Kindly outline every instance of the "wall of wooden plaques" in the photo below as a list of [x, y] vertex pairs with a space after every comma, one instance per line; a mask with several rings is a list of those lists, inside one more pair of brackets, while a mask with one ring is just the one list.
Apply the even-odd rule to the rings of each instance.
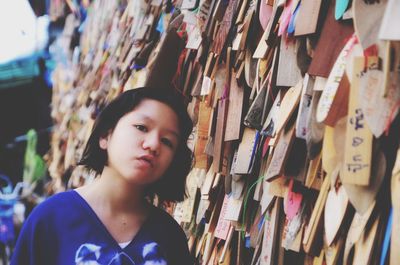
[[[49, 163], [55, 191], [78, 186], [94, 178], [76, 166], [97, 114], [105, 104], [123, 91], [147, 85], [163, 89], [169, 84], [185, 96], [195, 127], [189, 143], [195, 154], [194, 168], [188, 176], [186, 200], [167, 209], [187, 232], [189, 246], [198, 264], [355, 264], [400, 264], [400, 163], [399, 148], [400, 66], [400, 2], [396, 0], [188, 0], [175, 1], [155, 0], [93, 0], [84, 24], [76, 13], [68, 16], [63, 33], [55, 45], [63, 56], [54, 74], [53, 109], [52, 115], [57, 128], [53, 135]], [[72, 50], [70, 44], [74, 30], [79, 26], [83, 29], [79, 45]], [[66, 177], [65, 172], [72, 168], [74, 173]]]

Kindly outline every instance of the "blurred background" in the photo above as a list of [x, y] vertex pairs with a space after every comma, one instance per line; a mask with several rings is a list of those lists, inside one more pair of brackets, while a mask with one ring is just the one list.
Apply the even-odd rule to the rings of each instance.
[[52, 125], [50, 115], [51, 88], [52, 84], [50, 76], [54, 62], [49, 52], [49, 48], [57, 33], [57, 22], [50, 22], [45, 1], [15, 0], [17, 1], [1, 1], [0, 6], [0, 33], [3, 37], [0, 43], [0, 144], [0, 172], [9, 177], [14, 185], [22, 180], [24, 156], [27, 142], [27, 132], [31, 129], [36, 130], [38, 138], [37, 147], [37, 152], [43, 156], [49, 147], [49, 131]]
[[[0, 264], [8, 264], [11, 248], [23, 221], [35, 205], [43, 199], [44, 189], [50, 178], [45, 159], [50, 146], [50, 135], [53, 129], [51, 114], [52, 87], [53, 85], [52, 74], [57, 63], [65, 63], [66, 61], [56, 42], [63, 30], [67, 16], [75, 11], [74, 6], [80, 7], [81, 1], [20, 0], [0, 1], [0, 75], [0, 181], [1, 185], [0, 196]], [[74, 29], [71, 33], [71, 41], [68, 45], [72, 48], [78, 37], [78, 31]]]

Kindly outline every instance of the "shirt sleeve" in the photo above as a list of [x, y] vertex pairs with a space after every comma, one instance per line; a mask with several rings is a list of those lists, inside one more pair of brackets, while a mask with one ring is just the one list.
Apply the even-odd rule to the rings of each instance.
[[25, 264], [29, 264], [31, 265], [36, 264], [38, 263], [34, 262], [35, 258], [33, 249], [34, 243], [34, 229], [31, 223], [28, 223], [27, 220], [24, 224], [17, 241], [11, 260], [11, 265]]
[[44, 252], [49, 253], [54, 253], [47, 243], [46, 234], [52, 233], [48, 231], [45, 231], [45, 227], [43, 222], [39, 220], [40, 215], [40, 211], [38, 212], [35, 208], [34, 210], [27, 219], [24, 224], [20, 233], [13, 252], [11, 259], [11, 265], [42, 265], [47, 264]]

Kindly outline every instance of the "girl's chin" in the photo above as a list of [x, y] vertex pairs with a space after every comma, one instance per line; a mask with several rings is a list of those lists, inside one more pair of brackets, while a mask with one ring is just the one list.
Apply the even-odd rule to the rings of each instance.
[[139, 185], [148, 185], [153, 183], [157, 181], [158, 179], [157, 177], [153, 176], [142, 171], [143, 172], [136, 172], [133, 174], [127, 174], [122, 178], [126, 179], [129, 183]]

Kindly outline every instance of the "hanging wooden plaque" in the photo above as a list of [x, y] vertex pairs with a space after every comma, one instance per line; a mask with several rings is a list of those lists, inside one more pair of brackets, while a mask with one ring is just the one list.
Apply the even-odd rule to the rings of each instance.
[[299, 10], [296, 18], [295, 31], [295, 36], [306, 35], [311, 34], [316, 32], [319, 15], [321, 7], [321, 4], [322, 0], [302, 0], [300, 4]]
[[359, 81], [364, 69], [364, 57], [356, 57], [354, 63], [354, 68], [349, 101], [349, 112], [346, 132], [345, 161], [340, 175], [343, 183], [348, 183], [362, 185], [368, 185], [370, 182], [372, 147], [373, 136], [365, 121], [365, 115], [360, 107], [359, 94]]
[[236, 76], [232, 72], [230, 85], [229, 102], [226, 124], [225, 135], [224, 140], [227, 141], [238, 140], [240, 137], [240, 131], [242, 119], [242, 114], [244, 98], [244, 92], [243, 88], [239, 86], [235, 77]]

